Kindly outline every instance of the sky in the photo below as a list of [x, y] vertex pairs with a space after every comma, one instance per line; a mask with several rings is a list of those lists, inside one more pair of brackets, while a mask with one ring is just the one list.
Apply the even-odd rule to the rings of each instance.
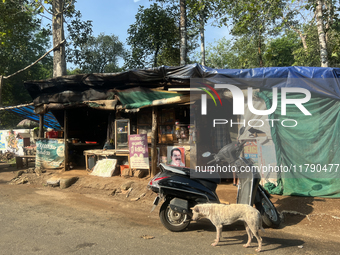
[[[119, 40], [124, 43], [127, 49], [126, 40], [128, 36], [127, 31], [130, 25], [134, 23], [137, 12], [140, 5], [144, 6], [146, 8], [155, 1], [143, 0], [101, 0], [97, 1], [89, 0], [78, 0], [76, 3], [76, 9], [82, 13], [82, 20], [92, 20], [93, 30], [94, 37], [102, 33], [109, 35], [113, 34], [119, 37]], [[209, 43], [214, 43], [214, 40], [218, 40], [224, 36], [230, 36], [227, 27], [219, 28], [211, 26], [208, 21], [208, 26], [206, 26], [205, 37], [206, 46]], [[199, 51], [198, 47], [197, 51]]]

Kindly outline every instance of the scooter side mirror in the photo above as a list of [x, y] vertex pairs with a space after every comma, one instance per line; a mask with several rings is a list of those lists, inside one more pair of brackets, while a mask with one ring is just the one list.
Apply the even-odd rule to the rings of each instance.
[[204, 157], [208, 157], [212, 154], [209, 152], [205, 152], [201, 155]]

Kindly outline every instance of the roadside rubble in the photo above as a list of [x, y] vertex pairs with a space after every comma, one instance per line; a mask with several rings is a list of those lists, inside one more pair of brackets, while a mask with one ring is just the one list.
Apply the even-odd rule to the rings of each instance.
[[145, 179], [135, 178], [137, 177], [130, 177], [134, 180], [119, 177], [107, 178], [86, 175], [77, 177], [73, 176], [67, 176], [67, 173], [64, 172], [50, 176], [45, 182], [45, 186], [52, 187], [59, 187], [62, 189], [68, 188], [72, 186], [72, 189], [76, 190], [83, 189], [90, 191], [94, 191], [97, 193], [108, 191], [107, 196], [112, 197], [116, 199], [129, 201], [134, 202], [139, 201], [146, 197], [153, 196], [155, 195], [147, 189]]
[[29, 179], [26, 177], [18, 177], [13, 179], [8, 183], [11, 185], [16, 184], [14, 185], [24, 184], [28, 183], [29, 185]]
[[29, 184], [31, 178], [29, 178], [29, 176], [24, 175], [27, 174], [31, 174], [35, 173], [38, 176], [42, 175], [40, 174], [47, 172], [39, 168], [29, 168], [26, 170], [20, 170], [15, 173], [15, 177], [8, 183], [12, 185], [27, 184], [25, 183]]
[[46, 181], [46, 184], [52, 187], [56, 187], [59, 186], [61, 190], [62, 189], [65, 189], [69, 187], [75, 183], [79, 178], [80, 177], [67, 177], [69, 178], [63, 177], [58, 177], [54, 176], [52, 177]]

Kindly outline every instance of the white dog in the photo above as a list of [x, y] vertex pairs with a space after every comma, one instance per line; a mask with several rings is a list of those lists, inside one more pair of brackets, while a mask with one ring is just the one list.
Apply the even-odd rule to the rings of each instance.
[[215, 242], [210, 245], [216, 246], [221, 238], [222, 230], [222, 226], [231, 224], [239, 220], [244, 221], [245, 226], [248, 236], [248, 242], [242, 246], [247, 247], [250, 245], [253, 236], [255, 236], [258, 242], [258, 247], [256, 251], [261, 251], [262, 243], [262, 239], [258, 233], [259, 229], [264, 230], [262, 226], [262, 218], [258, 210], [248, 205], [242, 204], [233, 204], [229, 205], [208, 203], [210, 204], [203, 204], [197, 205], [192, 208], [193, 215], [192, 220], [196, 221], [200, 218], [207, 218], [215, 225], [217, 232]]

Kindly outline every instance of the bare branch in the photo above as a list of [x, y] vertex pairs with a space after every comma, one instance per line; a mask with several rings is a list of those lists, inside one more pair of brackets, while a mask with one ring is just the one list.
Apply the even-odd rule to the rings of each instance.
[[39, 15], [41, 16], [51, 21], [52, 21], [52, 19], [44, 15], [40, 14]]
[[38, 59], [34, 62], [28, 66], [10, 75], [3, 77], [3, 79], [7, 79], [20, 73], [28, 69], [39, 62], [41, 60], [52, 51], [59, 47], [66, 41], [64, 39], [63, 41], [58, 44], [58, 45], [51, 49]]

